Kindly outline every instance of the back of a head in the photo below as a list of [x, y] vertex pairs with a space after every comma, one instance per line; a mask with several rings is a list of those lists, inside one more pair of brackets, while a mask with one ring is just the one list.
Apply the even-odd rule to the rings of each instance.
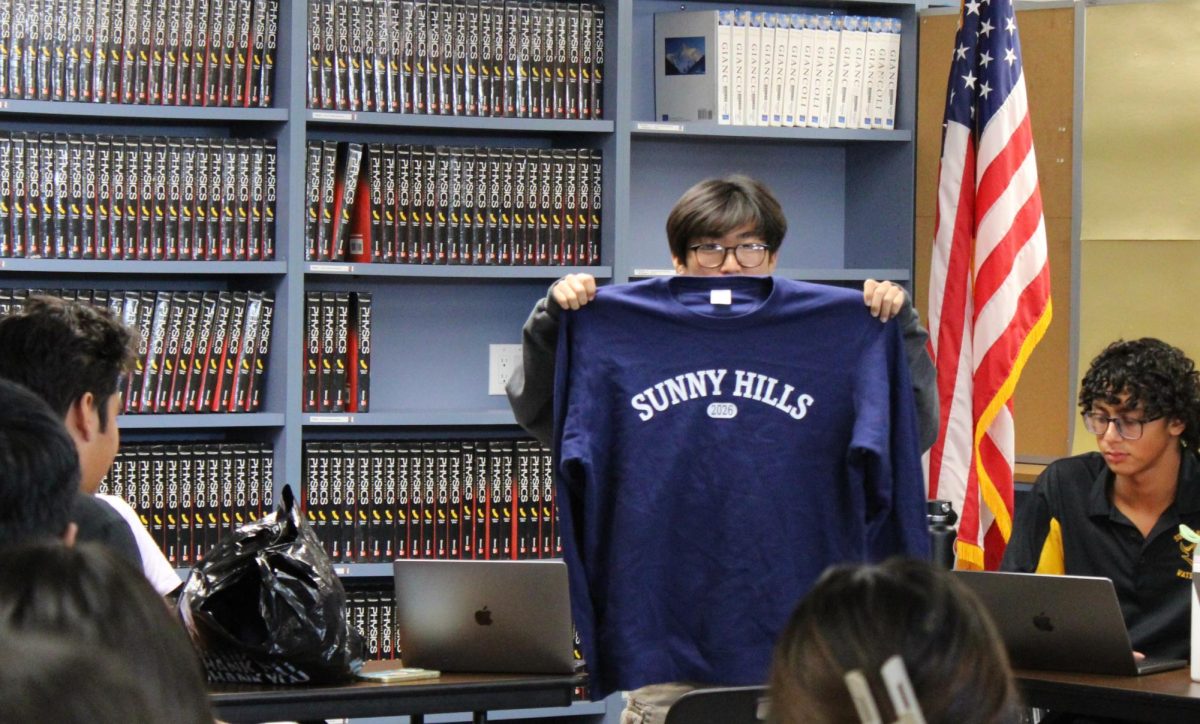
[[200, 661], [181, 624], [173, 618], [162, 598], [157, 595], [140, 572], [99, 545], [86, 544], [70, 547], [59, 544], [31, 544], [0, 548], [0, 631], [56, 633], [71, 638], [78, 646], [98, 648], [111, 653], [127, 665], [150, 692], [150, 707], [172, 710], [172, 721], [199, 724], [213, 721]]
[[36, 395], [17, 384], [0, 379], [0, 547], [27, 541], [62, 538], [69, 524], [71, 504], [79, 489], [80, 469], [75, 445], [58, 416]]
[[45, 400], [60, 417], [64, 416], [73, 402], [89, 391], [100, 404], [116, 391], [118, 379], [133, 357], [131, 331], [105, 311], [82, 303], [65, 301], [56, 297], [36, 296], [27, 300], [21, 312], [0, 319], [0, 377], [20, 383]]
[[1005, 650], [990, 619], [976, 598], [946, 572], [921, 561], [894, 559], [878, 566], [842, 566], [829, 569], [796, 609], [777, 645], [771, 675], [772, 719], [779, 724], [858, 724], [859, 720], [843, 678], [848, 671], [858, 669], [865, 675], [886, 722], [894, 720], [879, 669], [893, 654], [902, 657], [928, 724], [1007, 724], [1021, 721], [1020, 705]]
[[81, 645], [66, 636], [45, 632], [0, 632], [0, 648], [7, 662], [0, 669], [0, 724], [27, 724], [31, 722], [54, 722], [58, 724], [127, 724], [131, 722], [163, 724], [174, 721], [173, 711], [154, 711], [144, 687], [133, 672], [119, 657], [108, 651]]

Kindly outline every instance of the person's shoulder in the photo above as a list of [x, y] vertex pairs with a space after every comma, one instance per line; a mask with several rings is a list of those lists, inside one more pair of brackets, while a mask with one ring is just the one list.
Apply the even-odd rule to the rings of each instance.
[[1038, 477], [1035, 486], [1047, 486], [1050, 490], [1063, 489], [1089, 489], [1096, 478], [1107, 468], [1103, 457], [1099, 452], [1090, 452], [1058, 459], [1051, 463], [1047, 467]]
[[80, 492], [76, 494], [72, 503], [71, 512], [73, 518], [82, 531], [85, 526], [99, 527], [105, 524], [116, 522], [125, 523], [120, 515], [113, 507], [98, 499], [97, 497]]
[[95, 494], [94, 498], [110, 507], [124, 519], [129, 522], [138, 520], [137, 514], [125, 499], [117, 496], [104, 494]]

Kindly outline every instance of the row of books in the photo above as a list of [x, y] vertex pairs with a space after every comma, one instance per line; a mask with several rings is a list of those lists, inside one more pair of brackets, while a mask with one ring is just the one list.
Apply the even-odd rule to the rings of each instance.
[[225, 534], [272, 511], [274, 461], [272, 448], [261, 444], [155, 444], [122, 446], [98, 491], [125, 499], [135, 510], [170, 562], [178, 567], [190, 566], [203, 560], [207, 551]]
[[597, 264], [600, 260], [602, 161], [597, 150], [397, 145], [310, 141], [307, 147], [305, 254], [307, 260], [348, 260], [367, 263], [541, 265]]
[[309, 42], [308, 104], [311, 108], [472, 116], [574, 119], [598, 119], [602, 117], [605, 14], [600, 4], [502, 0], [308, 0]]
[[656, 114], [663, 121], [717, 120], [720, 124], [756, 126], [891, 129], [895, 126], [895, 106], [901, 42], [901, 21], [894, 18], [716, 10], [657, 14], [655, 18], [656, 60]]
[[365, 659], [369, 661], [398, 659], [401, 655], [400, 640], [400, 633], [395, 621], [396, 604], [394, 591], [390, 584], [383, 586], [375, 585], [346, 585], [346, 619], [349, 626], [357, 630], [363, 638], [366, 648]]
[[275, 141], [262, 139], [181, 138], [0, 132], [0, 257], [74, 259], [201, 260], [270, 260], [275, 254], [275, 205], [278, 176]]
[[368, 412], [370, 408], [371, 338], [372, 295], [368, 292], [307, 292], [305, 296], [304, 332], [304, 370], [302, 408], [304, 412]]
[[104, 309], [136, 333], [137, 347], [134, 369], [130, 370], [125, 384], [123, 414], [151, 413], [256, 412], [262, 408], [266, 369], [269, 354], [274, 301], [270, 292], [59, 290], [0, 290], [0, 315], [20, 312], [29, 296], [41, 294], [87, 303]]
[[307, 517], [333, 561], [364, 562], [411, 558], [502, 560], [557, 557], [561, 555], [550, 451], [532, 441], [497, 441], [377, 442], [307, 442], [304, 451], [306, 506]]
[[279, 0], [0, 0], [0, 98], [33, 100], [164, 105], [267, 107], [271, 106], [274, 60], [277, 42]]

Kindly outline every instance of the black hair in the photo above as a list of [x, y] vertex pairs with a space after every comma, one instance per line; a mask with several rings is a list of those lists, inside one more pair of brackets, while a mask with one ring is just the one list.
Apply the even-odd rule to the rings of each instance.
[[736, 174], [721, 178], [708, 179], [695, 184], [682, 195], [670, 212], [666, 224], [669, 247], [674, 257], [682, 261], [688, 254], [688, 246], [699, 239], [720, 237], [747, 224], [753, 224], [756, 235], [768, 246], [771, 255], [779, 249], [787, 230], [787, 222], [779, 202], [766, 185], [745, 175]]
[[31, 540], [61, 538], [69, 525], [72, 500], [79, 494], [80, 468], [76, 448], [61, 419], [35, 394], [15, 383], [0, 378], [0, 546]]
[[771, 675], [772, 721], [778, 724], [858, 724], [859, 719], [844, 681], [846, 672], [857, 669], [864, 674], [886, 722], [895, 720], [879, 669], [893, 655], [901, 656], [928, 724], [1014, 724], [1021, 721], [1020, 703], [1009, 666], [1007, 655], [990, 618], [974, 595], [946, 572], [923, 561], [896, 558], [879, 565], [846, 565], [829, 568], [794, 612], [777, 644]]
[[118, 391], [118, 380], [134, 359], [133, 343], [134, 337], [130, 330], [104, 310], [84, 304], [46, 296], [34, 296], [27, 301], [22, 311], [0, 320], [0, 376], [22, 384], [43, 398], [60, 417], [64, 417], [74, 402], [90, 391], [98, 409], [101, 432], [107, 429], [107, 400]]
[[152, 711], [147, 693], [130, 668], [111, 652], [80, 645], [66, 636], [49, 632], [5, 632], [0, 635], [0, 651], [4, 652], [6, 663], [0, 669], [0, 724], [23, 724], [40, 721], [62, 724], [125, 724], [132, 722], [167, 724], [173, 720], [172, 711]]
[[1112, 405], [1121, 405], [1121, 395], [1128, 395], [1122, 406], [1128, 410], [1141, 409], [1147, 417], [1181, 421], [1186, 426], [1180, 438], [1183, 445], [1195, 451], [1200, 447], [1200, 372], [1196, 371], [1195, 363], [1179, 349], [1155, 338], [1142, 338], [1130, 341], [1119, 340], [1111, 344], [1092, 361], [1082, 381], [1078, 399], [1081, 411], [1088, 412], [1097, 401]]
[[210, 724], [213, 720], [200, 660], [180, 622], [172, 616], [164, 600], [151, 588], [142, 573], [98, 544], [87, 543], [74, 546], [41, 543], [0, 548], [0, 630], [56, 632], [70, 637], [78, 646], [95, 647], [111, 652], [127, 665], [150, 694], [150, 705], [154, 711], [172, 711], [171, 720], [183, 724]]

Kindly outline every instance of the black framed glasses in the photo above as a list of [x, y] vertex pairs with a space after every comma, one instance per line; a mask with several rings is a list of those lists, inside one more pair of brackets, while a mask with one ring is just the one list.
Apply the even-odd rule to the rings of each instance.
[[762, 265], [768, 256], [769, 248], [766, 244], [755, 242], [745, 243], [730, 247], [714, 242], [691, 245], [689, 249], [695, 253], [697, 262], [703, 268], [717, 268], [723, 265], [728, 254], [732, 252], [739, 265], [745, 268], [753, 268]]
[[1137, 440], [1142, 437], [1144, 424], [1161, 418], [1161, 415], [1143, 419], [1134, 419], [1119, 417], [1110, 417], [1094, 411], [1082, 413], [1085, 427], [1088, 431], [1096, 435], [1105, 435], [1110, 424], [1115, 425], [1119, 436], [1128, 440]]

